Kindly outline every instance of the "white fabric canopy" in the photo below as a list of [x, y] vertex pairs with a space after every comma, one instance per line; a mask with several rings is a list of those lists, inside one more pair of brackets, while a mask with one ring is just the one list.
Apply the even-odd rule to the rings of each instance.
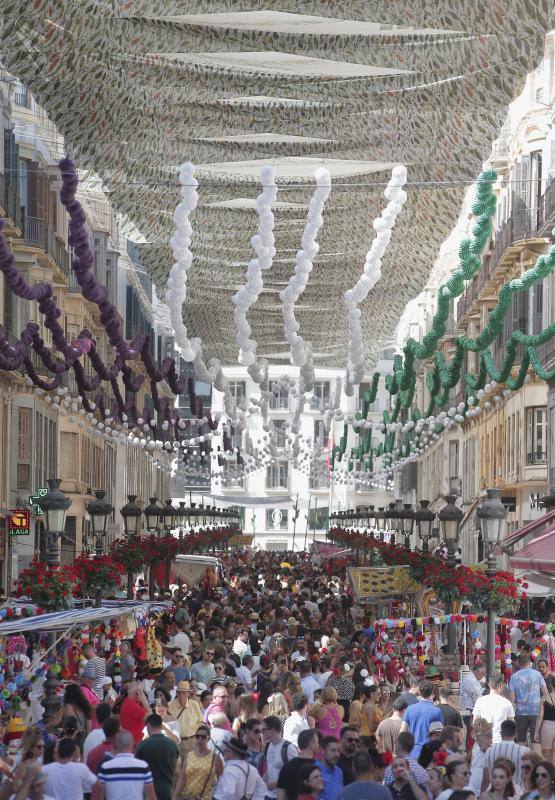
[[0, 624], [0, 637], [16, 633], [33, 631], [40, 632], [47, 632], [68, 629], [74, 625], [85, 625], [91, 622], [115, 618], [124, 614], [146, 614], [152, 609], [164, 609], [168, 604], [161, 603], [139, 602], [129, 602], [121, 606], [117, 605], [108, 607], [73, 609], [48, 613], [33, 617], [25, 617]]

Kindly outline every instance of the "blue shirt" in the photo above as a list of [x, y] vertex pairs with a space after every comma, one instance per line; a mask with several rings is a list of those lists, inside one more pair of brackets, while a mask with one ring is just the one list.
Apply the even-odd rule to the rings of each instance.
[[531, 668], [525, 668], [519, 670], [512, 675], [509, 681], [509, 688], [515, 695], [515, 714], [535, 716], [539, 713], [541, 701], [541, 689], [546, 686], [543, 676], [538, 671]]
[[318, 760], [315, 765], [320, 769], [324, 782], [324, 790], [318, 796], [318, 800], [339, 800], [343, 787], [343, 773], [340, 767], [336, 766], [330, 767], [323, 761]]
[[435, 721], [443, 723], [442, 711], [430, 701], [426, 700], [422, 700], [407, 707], [403, 718], [403, 722], [407, 723], [409, 729], [415, 738], [415, 745], [411, 753], [411, 758], [418, 759], [423, 746], [429, 739], [429, 728], [431, 723]]

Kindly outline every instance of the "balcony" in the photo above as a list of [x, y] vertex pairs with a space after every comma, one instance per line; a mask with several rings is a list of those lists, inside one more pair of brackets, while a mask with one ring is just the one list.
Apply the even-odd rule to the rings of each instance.
[[32, 105], [32, 97], [30, 93], [25, 90], [19, 90], [14, 93], [14, 101], [15, 105], [22, 108], [31, 109]]
[[526, 466], [545, 465], [547, 464], [547, 452], [541, 451], [535, 451], [537, 452], [527, 453], [526, 458]]
[[[496, 234], [491, 250], [483, 259], [481, 268], [476, 274], [464, 293], [457, 302], [457, 320], [459, 321], [467, 314], [476, 298], [478, 298], [486, 284], [491, 279], [507, 250], [516, 242], [533, 238], [543, 238], [544, 234], [540, 231], [544, 227], [546, 191], [539, 208], [533, 209], [522, 207], [514, 209], [512, 214]], [[552, 199], [554, 216], [555, 214], [555, 188]]]
[[23, 230], [22, 214], [22, 210], [19, 204], [19, 199], [18, 194], [14, 185], [6, 181], [6, 176], [0, 172], [0, 205], [2, 205], [7, 215], [17, 229]]
[[65, 275], [69, 278], [70, 270], [70, 256], [68, 250], [59, 241], [51, 227], [42, 219], [34, 217], [26, 216], [24, 222], [24, 240], [27, 245], [43, 249], [54, 261]]

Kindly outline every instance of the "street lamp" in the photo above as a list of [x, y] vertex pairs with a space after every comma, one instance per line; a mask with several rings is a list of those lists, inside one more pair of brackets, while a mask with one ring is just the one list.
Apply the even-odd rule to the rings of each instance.
[[139, 535], [141, 517], [143, 512], [141, 506], [136, 502], [137, 498], [137, 495], [128, 495], [128, 502], [120, 509], [120, 513], [123, 518], [124, 524], [124, 530], [126, 538], [128, 539]]
[[157, 498], [152, 496], [149, 500], [149, 505], [144, 510], [146, 521], [146, 527], [149, 533], [153, 534], [161, 531], [163, 510], [157, 503]]
[[[106, 541], [106, 531], [108, 518], [113, 511], [113, 506], [105, 500], [106, 490], [95, 490], [95, 499], [91, 501], [86, 505], [86, 509], [91, 519], [92, 533], [95, 543], [94, 548], [96, 557], [102, 557]], [[95, 596], [95, 607], [100, 608], [102, 596], [101, 589], [97, 589]]]
[[100, 556], [103, 554], [106, 540], [106, 533], [108, 518], [113, 511], [113, 506], [105, 500], [106, 490], [94, 490], [95, 498], [86, 505], [86, 510], [91, 518], [92, 534], [94, 538], [94, 545], [95, 555]]
[[[171, 540], [172, 538], [171, 530], [175, 528], [177, 524], [176, 520], [177, 512], [172, 503], [171, 499], [166, 500], [166, 505], [163, 510], [164, 526], [166, 533], [166, 538]], [[170, 587], [171, 560], [166, 554], [165, 563], [165, 591], [168, 592]]]
[[[460, 527], [464, 515], [462, 510], [456, 506], [456, 495], [450, 495], [446, 497], [446, 504], [439, 514], [439, 520], [443, 530], [443, 534], [447, 544], [447, 560], [446, 564], [448, 569], [452, 570], [456, 567], [455, 549], [455, 545], [458, 539]], [[456, 648], [456, 630], [454, 622], [448, 623], [448, 652], [453, 653]], [[452, 613], [453, 609], [453, 605], [451, 601], [446, 609], [447, 613]]]
[[415, 522], [415, 513], [411, 504], [404, 504], [404, 509], [402, 513], [401, 522], [405, 541], [404, 544], [406, 550], [410, 550], [411, 540]]
[[428, 552], [429, 548], [429, 541], [434, 535], [433, 525], [437, 515], [429, 508], [430, 500], [420, 500], [419, 505], [414, 513], [414, 518], [416, 522], [418, 531], [418, 535], [422, 543], [422, 552]]
[[376, 528], [376, 514], [374, 505], [370, 505], [367, 511], [367, 529], [370, 536], [373, 536]]
[[59, 478], [48, 479], [49, 491], [41, 498], [40, 504], [45, 516], [46, 550], [46, 561], [49, 566], [54, 567], [60, 566], [60, 555], [59, 540], [65, 529], [66, 515], [72, 501], [59, 489], [61, 482]]
[[375, 527], [378, 533], [378, 537], [383, 543], [384, 539], [384, 533], [386, 525], [386, 513], [384, 507], [379, 507], [375, 514], [376, 525]]
[[[486, 490], [487, 497], [477, 511], [477, 515], [480, 521], [483, 540], [487, 548], [487, 562], [486, 575], [490, 580], [495, 577], [497, 570], [495, 551], [495, 546], [502, 541], [505, 530], [507, 511], [500, 498], [501, 493], [499, 489], [491, 488]], [[487, 608], [487, 639], [486, 643], [487, 663], [487, 680], [491, 677], [495, 670], [495, 609], [488, 601]]]
[[[132, 538], [139, 535], [141, 517], [143, 512], [141, 507], [136, 501], [138, 496], [134, 495], [128, 495], [128, 502], [120, 509], [120, 513], [123, 518], [125, 536], [128, 541]], [[132, 599], [133, 595], [133, 572], [129, 570], [127, 574], [127, 599]]]

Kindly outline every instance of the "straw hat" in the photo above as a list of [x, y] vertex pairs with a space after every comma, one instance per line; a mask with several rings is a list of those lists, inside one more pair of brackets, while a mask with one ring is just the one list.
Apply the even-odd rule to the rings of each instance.
[[176, 692], [189, 692], [190, 690], [190, 682], [186, 680], [183, 680], [179, 681], [176, 688]]
[[487, 735], [493, 733], [493, 724], [489, 722], [483, 718], [477, 718], [472, 726], [472, 734], [473, 738], [482, 735]]

